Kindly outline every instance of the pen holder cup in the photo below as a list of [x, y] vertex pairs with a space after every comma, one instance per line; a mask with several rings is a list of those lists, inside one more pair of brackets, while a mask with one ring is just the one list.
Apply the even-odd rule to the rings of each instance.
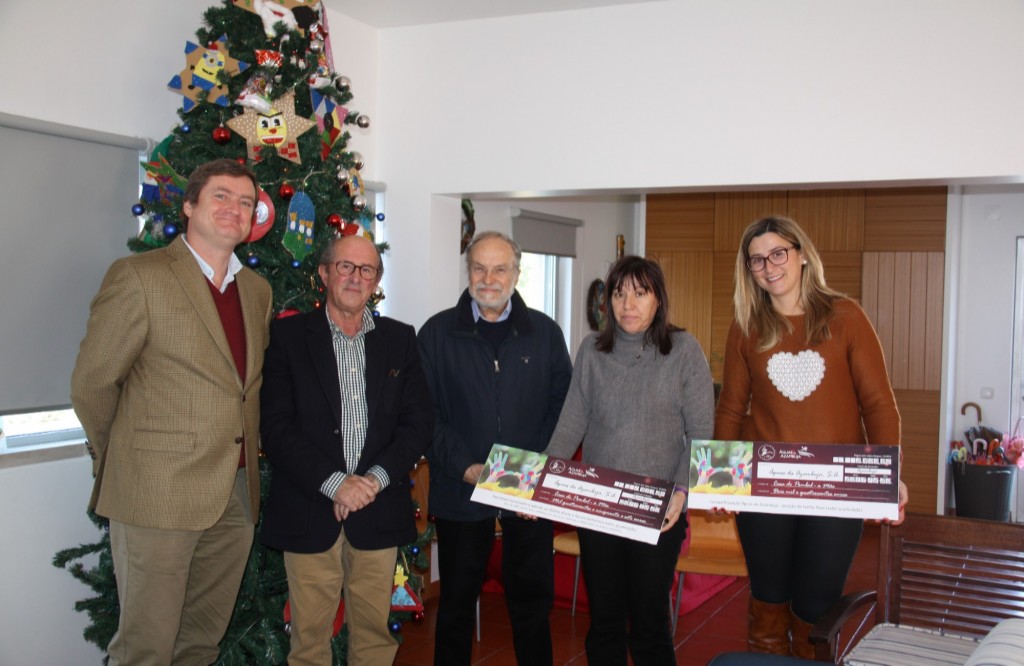
[[1006, 522], [1010, 521], [1010, 507], [1016, 467], [1012, 465], [982, 465], [959, 462], [950, 463], [957, 516]]

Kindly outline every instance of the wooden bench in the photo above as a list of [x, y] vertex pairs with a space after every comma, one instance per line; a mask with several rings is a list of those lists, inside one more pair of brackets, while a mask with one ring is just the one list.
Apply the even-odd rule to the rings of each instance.
[[981, 639], [1000, 621], [1010, 618], [1024, 618], [1024, 524], [918, 514], [910, 514], [900, 526], [883, 525], [880, 534], [878, 577], [875, 589], [849, 594], [811, 631], [810, 640], [815, 644], [817, 660], [837, 663], [871, 626], [885, 623]]

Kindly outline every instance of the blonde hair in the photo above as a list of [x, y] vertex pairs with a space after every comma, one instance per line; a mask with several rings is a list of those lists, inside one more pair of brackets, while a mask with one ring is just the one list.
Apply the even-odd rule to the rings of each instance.
[[748, 248], [753, 239], [766, 233], [775, 233], [799, 250], [805, 263], [801, 266], [800, 293], [799, 302], [805, 314], [806, 344], [815, 344], [830, 338], [829, 323], [833, 315], [835, 300], [844, 296], [826, 285], [821, 257], [806, 232], [791, 218], [774, 216], [760, 219], [750, 224], [743, 233], [735, 264], [735, 285], [734, 299], [735, 319], [744, 336], [758, 335], [758, 351], [765, 351], [777, 345], [784, 334], [793, 332], [793, 326], [787, 318], [775, 310], [767, 292], [759, 286], [746, 263], [749, 259]]

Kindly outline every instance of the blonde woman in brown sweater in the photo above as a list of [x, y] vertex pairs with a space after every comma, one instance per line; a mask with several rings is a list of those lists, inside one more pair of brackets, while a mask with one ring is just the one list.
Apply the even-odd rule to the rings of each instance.
[[[826, 286], [821, 259], [809, 237], [792, 219], [768, 216], [749, 225], [742, 236], [735, 267], [735, 319], [728, 334], [723, 371], [723, 384], [715, 420], [715, 439], [856, 444], [900, 445], [900, 419], [877, 334], [859, 304]], [[736, 517], [750, 577], [748, 643], [751, 650], [813, 658], [813, 647], [808, 640], [808, 631], [840, 596], [864, 526], [859, 519], [783, 515], [745, 512]], [[908, 494], [900, 481], [900, 516]]]

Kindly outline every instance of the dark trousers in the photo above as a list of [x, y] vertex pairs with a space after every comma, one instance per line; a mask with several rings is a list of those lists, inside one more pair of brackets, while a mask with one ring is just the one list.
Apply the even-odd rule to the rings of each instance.
[[661, 535], [657, 544], [653, 545], [583, 529], [578, 530], [580, 542], [583, 572], [588, 594], [591, 622], [585, 643], [588, 662], [591, 666], [626, 666], [627, 650], [636, 666], [676, 665], [671, 625], [669, 599], [679, 552], [686, 531], [686, 520], [682, 517], [671, 530]]
[[738, 533], [743, 547], [749, 575], [751, 596], [755, 599], [769, 603], [790, 602], [792, 612], [803, 621], [813, 624], [819, 620], [840, 597], [863, 531], [863, 521], [858, 519], [786, 515], [740, 512], [737, 516]]
[[[554, 594], [553, 525], [547, 520], [532, 521], [505, 514], [499, 519], [502, 531], [502, 577], [513, 636], [513, 643], [517, 661], [522, 666], [550, 666], [552, 662], [552, 645], [549, 620]], [[440, 595], [435, 632], [434, 666], [469, 666], [471, 659], [476, 601], [481, 591], [495, 535], [494, 519], [469, 522], [438, 519], [435, 524], [438, 540], [438, 563], [440, 579]]]

